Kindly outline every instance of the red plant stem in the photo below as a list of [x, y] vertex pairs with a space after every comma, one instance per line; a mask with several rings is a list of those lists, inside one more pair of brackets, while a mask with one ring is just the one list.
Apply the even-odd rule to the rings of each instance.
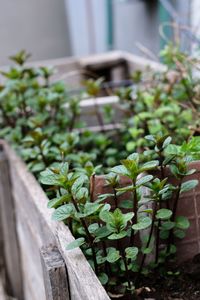
[[115, 189], [113, 186], [114, 196], [115, 208], [118, 208], [118, 203], [117, 194]]

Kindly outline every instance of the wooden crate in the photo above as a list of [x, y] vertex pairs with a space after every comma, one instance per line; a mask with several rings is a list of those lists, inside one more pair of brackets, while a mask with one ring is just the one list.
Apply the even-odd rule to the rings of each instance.
[[[33, 175], [28, 172], [25, 165], [6, 142], [1, 141], [0, 146], [0, 205], [1, 215], [0, 234], [3, 235], [3, 252], [5, 265], [7, 277], [7, 292], [19, 300], [43, 300], [47, 299], [54, 300], [105, 300], [110, 299], [80, 249], [69, 251], [65, 250], [66, 245], [75, 239], [72, 235], [65, 223], [52, 221], [51, 218], [52, 210], [47, 208], [47, 197]], [[104, 76], [109, 80], [121, 80], [129, 77], [130, 73], [137, 69], [143, 70], [147, 65], [156, 70], [163, 70], [162, 66], [127, 53], [117, 51], [109, 53], [81, 59], [70, 58], [34, 63], [34, 65], [53, 65], [57, 70], [57, 74], [55, 74], [53, 80], [65, 80], [66, 83], [74, 87], [79, 87], [83, 78], [91, 77], [88, 75], [94, 72], [97, 76]], [[93, 109], [94, 103], [91, 99], [81, 105], [86, 106], [86, 111]], [[99, 101], [101, 106], [108, 102], [113, 104], [117, 99], [103, 98]]]

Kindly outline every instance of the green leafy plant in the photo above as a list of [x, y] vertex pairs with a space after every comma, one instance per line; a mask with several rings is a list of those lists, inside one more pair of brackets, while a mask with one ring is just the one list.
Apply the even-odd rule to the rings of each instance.
[[[199, 181], [189, 178], [196, 171], [190, 168], [190, 162], [198, 160], [200, 151], [199, 128], [199, 79], [194, 76], [193, 67], [197, 60], [181, 52], [178, 47], [168, 45], [161, 53], [166, 66], [164, 72], [146, 72], [136, 71], [131, 77], [133, 84], [128, 87], [111, 91], [119, 97], [118, 108], [122, 113], [120, 130], [105, 131], [105, 123], [109, 121], [115, 125], [115, 109], [110, 106], [99, 108], [97, 97], [108, 91], [104, 86], [102, 90], [103, 79], [90, 79], [84, 82], [85, 92], [71, 97], [63, 82], [53, 82], [52, 77], [54, 70], [50, 67], [27, 67], [26, 62], [30, 55], [23, 50], [11, 58], [16, 65], [8, 71], [1, 72], [4, 80], [0, 90], [0, 136], [10, 142], [26, 162], [29, 168], [37, 177], [49, 197], [48, 207], [55, 209], [52, 216], [54, 220], [63, 222], [69, 227], [75, 238], [71, 244], [65, 246], [69, 252], [77, 247], [81, 248], [103, 285], [112, 297], [126, 296], [127, 299], [132, 299], [136, 289], [140, 286], [140, 280], [154, 272], [160, 272], [162, 276], [177, 275], [180, 271], [170, 269], [168, 263], [174, 260], [176, 255], [176, 239], [183, 239], [190, 224], [186, 217], [176, 214], [182, 195], [196, 187]], [[93, 99], [95, 112], [100, 132], [91, 132], [80, 119], [82, 111], [80, 103], [86, 96]], [[95, 187], [92, 183], [96, 174], [104, 173], [108, 193], [95, 196]]]
[[[134, 153], [121, 161], [122, 164], [112, 168], [110, 173], [106, 176], [107, 185], [112, 188], [112, 193], [102, 194], [94, 199], [94, 192], [89, 179], [95, 171], [87, 173], [86, 169], [70, 170], [68, 164], [62, 164], [42, 172], [40, 179], [41, 183], [53, 187], [57, 197], [49, 201], [48, 207], [54, 207], [53, 219], [66, 222], [77, 239], [66, 247], [69, 251], [77, 247], [81, 247], [102, 283], [106, 286], [108, 292], [123, 294], [129, 296], [133, 295], [141, 276], [145, 276], [164, 265], [166, 269], [166, 274], [171, 271], [167, 268], [168, 259], [174, 259], [176, 251], [175, 238], [184, 238], [184, 232], [189, 226], [189, 222], [186, 217], [177, 215], [177, 209], [180, 197], [184, 193], [196, 187], [198, 180], [186, 180], [187, 177], [196, 171], [188, 168], [188, 162], [196, 157], [198, 150], [195, 138], [181, 146], [172, 145], [170, 136], [146, 136], [149, 143], [149, 150], [142, 153]], [[120, 178], [127, 178], [126, 183], [120, 188]], [[147, 267], [145, 262], [149, 255], [154, 255]], [[148, 161], [144, 162], [144, 157], [148, 157]], [[124, 199], [120, 199], [123, 193], [125, 195]], [[173, 184], [172, 178], [177, 178]], [[114, 275], [118, 269], [118, 276]]]

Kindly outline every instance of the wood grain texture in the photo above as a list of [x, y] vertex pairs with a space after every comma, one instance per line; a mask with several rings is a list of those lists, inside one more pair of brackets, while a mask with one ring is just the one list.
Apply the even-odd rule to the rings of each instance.
[[6, 271], [7, 279], [7, 289], [10, 295], [15, 296], [20, 300], [23, 299], [22, 278], [21, 267], [20, 254], [16, 229], [15, 207], [12, 195], [12, 188], [10, 179], [9, 168], [9, 163], [1, 146], [0, 157], [0, 210], [4, 243], [4, 255]]
[[[29, 221], [25, 222], [32, 224], [32, 232], [37, 236], [35, 240], [39, 246], [45, 245], [56, 242], [56, 244], [65, 262], [69, 277], [69, 281], [71, 296], [71, 300], [108, 300], [110, 299], [87, 261], [81, 250], [77, 249], [69, 251], [66, 250], [66, 245], [73, 241], [74, 239], [68, 227], [63, 224], [65, 223], [52, 221], [51, 216], [53, 210], [47, 208], [47, 203], [48, 199], [42, 189], [37, 182], [32, 174], [27, 171], [26, 166], [22, 161], [6, 143], [2, 141], [1, 144], [3, 145], [9, 161], [12, 166], [10, 170], [11, 174], [13, 188], [13, 192], [15, 195], [16, 207], [23, 207], [23, 208], [29, 216]], [[24, 244], [22, 238], [20, 248], [24, 248]], [[33, 270], [32, 278], [33, 281], [37, 274], [33, 274]], [[38, 224], [34, 226], [34, 222]], [[25, 276], [22, 280], [26, 280]], [[22, 218], [19, 216], [18, 220]]]
[[66, 268], [65, 263], [57, 247], [51, 245], [47, 247], [42, 247], [41, 252], [41, 258], [44, 277], [45, 283], [46, 299], [51, 300], [70, 300], [69, 288], [68, 283], [68, 277]]

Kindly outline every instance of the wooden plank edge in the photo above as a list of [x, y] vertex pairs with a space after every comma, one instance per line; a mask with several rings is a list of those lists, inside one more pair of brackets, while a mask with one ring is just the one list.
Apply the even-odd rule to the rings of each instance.
[[66, 264], [69, 276], [70, 287], [71, 295], [71, 300], [108, 300], [110, 299], [82, 252], [80, 248], [70, 251], [66, 251], [66, 245], [72, 242], [74, 238], [68, 228], [64, 223], [60, 222], [52, 221], [51, 216], [54, 209], [48, 209], [47, 206], [48, 199], [45, 194], [41, 187], [38, 183], [34, 177], [27, 169], [25, 164], [16, 154], [6, 142], [0, 139], [0, 144], [4, 149], [11, 166], [15, 167], [18, 175], [26, 188], [29, 189], [32, 198], [38, 210], [43, 217], [47, 225], [54, 235], [58, 244], [58, 248]]
[[41, 258], [42, 267], [43, 271], [45, 288], [46, 295], [46, 299], [51, 300], [69, 300], [71, 299], [70, 295], [69, 288], [68, 276], [66, 268], [65, 263], [57, 247], [52, 245], [50, 245], [46, 247], [42, 247], [40, 252]]

